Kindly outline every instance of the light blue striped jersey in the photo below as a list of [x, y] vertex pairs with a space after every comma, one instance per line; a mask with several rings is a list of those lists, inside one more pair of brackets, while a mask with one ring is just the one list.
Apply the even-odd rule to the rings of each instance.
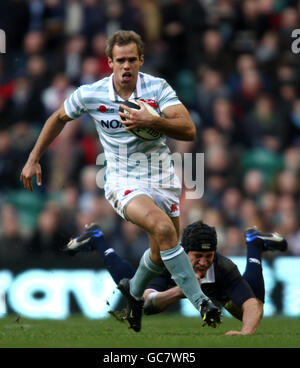
[[[113, 75], [102, 79], [92, 84], [83, 85], [78, 88], [65, 100], [64, 107], [67, 115], [73, 119], [79, 118], [82, 114], [87, 113], [93, 118], [105, 153], [106, 163], [106, 185], [116, 187], [122, 187], [126, 184], [132, 184], [147, 187], [181, 187], [179, 181], [174, 172], [173, 164], [170, 160], [171, 153], [167, 145], [165, 136], [153, 141], [144, 141], [126, 131], [121, 122], [118, 114], [119, 106], [124, 100], [116, 94], [113, 84]], [[181, 104], [175, 92], [164, 79], [139, 72], [136, 88], [129, 99], [141, 99], [154, 105], [159, 113], [169, 106]]]

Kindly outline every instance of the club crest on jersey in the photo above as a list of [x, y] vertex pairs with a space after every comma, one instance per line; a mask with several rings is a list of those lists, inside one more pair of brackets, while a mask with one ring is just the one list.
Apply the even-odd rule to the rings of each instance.
[[111, 108], [104, 105], [100, 105], [98, 108], [98, 111], [102, 113], [113, 113], [115, 112], [114, 108]]

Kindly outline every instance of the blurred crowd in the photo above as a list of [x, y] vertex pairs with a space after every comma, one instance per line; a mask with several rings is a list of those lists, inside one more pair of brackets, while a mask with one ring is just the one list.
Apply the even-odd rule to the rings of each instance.
[[97, 186], [96, 179], [99, 168], [96, 164], [96, 157], [102, 150], [93, 122], [87, 115], [67, 124], [62, 133], [51, 145], [41, 160], [43, 172], [43, 186], [35, 188], [33, 193], [26, 192], [19, 180], [20, 172], [47, 117], [60, 106], [66, 97], [80, 85], [93, 82], [110, 74], [104, 49], [107, 37], [119, 29], [132, 29], [141, 34], [145, 42], [145, 63], [142, 70], [167, 79], [189, 111], [197, 127], [197, 138], [195, 142], [167, 140], [173, 152], [204, 153], [204, 195], [199, 200], [186, 199], [184, 187], [181, 201], [182, 229], [192, 221], [200, 219], [217, 228], [220, 252], [228, 256], [245, 255], [243, 232], [246, 227], [256, 225], [265, 231], [278, 231], [289, 239], [289, 255], [300, 255], [300, 175], [300, 55], [292, 52], [292, 31], [300, 27], [300, 0], [31, 0], [8, 0], [0, 4], [0, 28], [6, 31], [6, 53], [0, 55], [0, 259], [9, 261], [28, 256], [61, 257], [61, 249], [68, 240], [83, 231], [85, 224], [94, 221], [101, 225], [108, 240], [121, 254], [135, 265], [148, 245], [145, 233], [131, 223], [121, 220], [105, 199], [103, 190]]

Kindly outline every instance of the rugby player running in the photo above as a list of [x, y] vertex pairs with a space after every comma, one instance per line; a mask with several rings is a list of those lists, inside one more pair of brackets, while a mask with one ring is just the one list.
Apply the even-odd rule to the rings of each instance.
[[[157, 153], [163, 158], [162, 167], [168, 166], [169, 149], [166, 143], [166, 136], [181, 140], [194, 140], [196, 135], [195, 126], [186, 108], [179, 100], [175, 92], [165, 80], [139, 71], [144, 62], [143, 43], [140, 36], [134, 32], [121, 30], [112, 35], [108, 40], [106, 52], [109, 64], [113, 72], [110, 77], [104, 78], [92, 84], [81, 86], [65, 100], [64, 104], [48, 118], [22, 171], [20, 178], [29, 191], [33, 190], [32, 178], [36, 175], [38, 185], [42, 185], [42, 172], [39, 162], [42, 155], [53, 140], [57, 137], [68, 121], [79, 118], [82, 114], [87, 113], [93, 118], [107, 159], [105, 197], [121, 217], [136, 224], [148, 233], [151, 247], [142, 256], [138, 269], [131, 279], [120, 280], [118, 287], [127, 299], [128, 307], [127, 319], [134, 331], [140, 332], [143, 306], [143, 293], [149, 281], [163, 272], [165, 268], [171, 273], [175, 282], [197, 310], [201, 313], [201, 306], [204, 296], [187, 255], [179, 242], [179, 199], [181, 192], [181, 185], [172, 166], [164, 173], [164, 177], [169, 184], [163, 187], [159, 173], [154, 176], [151, 166], [151, 153]], [[162, 137], [154, 141], [143, 141], [128, 132], [137, 127], [141, 128], [150, 127], [163, 133]], [[129, 155], [141, 151], [147, 158], [148, 164], [137, 167], [136, 160], [130, 160]], [[161, 115], [157, 117], [150, 114], [140, 99], [151, 100]], [[115, 129], [101, 124], [101, 120], [119, 120], [126, 117]], [[136, 99], [140, 106], [139, 110], [131, 109], [121, 103], [130, 99]], [[211, 303], [208, 308], [213, 311], [219, 309]], [[118, 112], [120, 105], [126, 112]], [[127, 154], [119, 154], [126, 148]], [[118, 162], [118, 170], [114, 165]]]

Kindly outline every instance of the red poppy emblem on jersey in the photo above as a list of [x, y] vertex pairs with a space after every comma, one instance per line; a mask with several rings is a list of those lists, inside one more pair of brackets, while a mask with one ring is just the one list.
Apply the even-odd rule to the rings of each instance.
[[178, 209], [178, 208], [176, 204], [172, 204], [170, 208], [170, 211], [173, 212], [177, 211]]
[[100, 105], [98, 109], [101, 113], [105, 113], [107, 110], [106, 106], [102, 105]]
[[131, 193], [131, 190], [125, 190], [124, 195], [125, 196]]
[[142, 99], [140, 100], [148, 104], [152, 107], [156, 109], [158, 108], [158, 106], [157, 102], [153, 99]]

